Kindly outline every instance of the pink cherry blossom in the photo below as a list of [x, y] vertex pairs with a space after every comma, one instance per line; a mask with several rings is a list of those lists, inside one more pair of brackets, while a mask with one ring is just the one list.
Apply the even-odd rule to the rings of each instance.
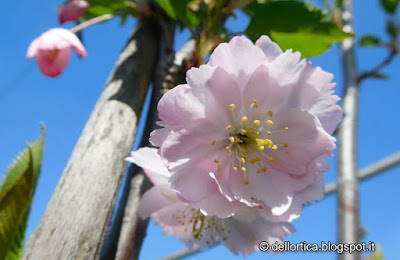
[[87, 57], [86, 50], [76, 35], [68, 30], [60, 28], [54, 28], [44, 33], [30, 44], [27, 54], [27, 59], [30, 59], [36, 56], [36, 60], [40, 70], [45, 75], [51, 77], [58, 77], [64, 70], [69, 62], [71, 54], [71, 47], [75, 50], [80, 57], [85, 58]]
[[[181, 201], [178, 195], [169, 185], [168, 180], [171, 174], [165, 166], [155, 148], [142, 148], [135, 152], [132, 152], [131, 156], [128, 160], [135, 163], [143, 168], [146, 174], [154, 185], [151, 189], [144, 194], [140, 202], [139, 209], [139, 214], [142, 218], [151, 217], [155, 222], [163, 227], [163, 232], [167, 235], [174, 235], [191, 248], [195, 246], [204, 249], [216, 242], [221, 240], [228, 249], [235, 254], [251, 254], [258, 248], [258, 244], [262, 241], [266, 241], [273, 244], [275, 241], [282, 242], [282, 237], [295, 232], [294, 228], [291, 224], [286, 222], [278, 223], [271, 222], [262, 217], [254, 208], [246, 207], [233, 216], [223, 219], [213, 216], [207, 216], [203, 214], [201, 209], [195, 208], [188, 204]], [[219, 196], [223, 199], [222, 195], [218, 192]]]
[[85, 14], [89, 6], [88, 2], [84, 0], [67, 0], [62, 6], [58, 14], [59, 23], [62, 24], [67, 21], [75, 21]]
[[[212, 186], [216, 183], [223, 196], [231, 202], [238, 201], [251, 207], [259, 207], [259, 212], [272, 221], [289, 221], [301, 215], [303, 204], [314, 203], [323, 197], [324, 191], [323, 171], [329, 171], [329, 166], [325, 160], [335, 148], [335, 139], [330, 135], [342, 118], [342, 109], [335, 103], [341, 99], [333, 94], [333, 75], [322, 70], [318, 67], [312, 68], [311, 63], [300, 59], [300, 53], [289, 50], [284, 52], [266, 36], [262, 36], [255, 45], [245, 37], [235, 37], [228, 43], [221, 43], [211, 55], [208, 64], [187, 71], [187, 84], [177, 86], [162, 97], [158, 106], [161, 129], [155, 130], [151, 135], [151, 144], [160, 147], [159, 153], [172, 175], [170, 180], [173, 189], [179, 192], [180, 196], [191, 204], [200, 201], [209, 196]], [[211, 210], [205, 213], [212, 215], [215, 213]], [[209, 181], [209, 174], [216, 182]]]

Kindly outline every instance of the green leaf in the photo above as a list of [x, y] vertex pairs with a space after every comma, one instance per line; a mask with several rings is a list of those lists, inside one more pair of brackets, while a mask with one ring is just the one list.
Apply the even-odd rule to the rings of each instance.
[[193, 11], [188, 8], [189, 0], [157, 0], [157, 2], [166, 13], [173, 19], [178, 20], [182, 24], [188, 27], [192, 27], [196, 26], [200, 23], [201, 19], [201, 17], [200, 13], [196, 12]]
[[389, 34], [392, 39], [392, 40], [396, 40], [398, 36], [398, 28], [394, 21], [388, 21], [386, 25], [386, 32]]
[[33, 197], [41, 167], [43, 151], [45, 129], [43, 128], [41, 137], [35, 142], [27, 145], [27, 149], [11, 164], [6, 173], [2, 184], [0, 188], [0, 259], [6, 259], [13, 260], [21, 259], [24, 239], [27, 222]]
[[336, 0], [336, 6], [337, 8], [341, 8], [343, 4], [344, 1], [342, 0]]
[[176, 19], [178, 17], [176, 17], [174, 9], [170, 1], [171, 0], [157, 0], [157, 2], [160, 6], [172, 19]]
[[257, 40], [260, 36], [265, 34], [269, 36], [283, 49], [291, 48], [302, 53], [302, 57], [310, 57], [319, 55], [328, 50], [331, 44], [340, 42], [346, 38], [354, 35], [345, 32], [332, 22], [332, 19], [320, 9], [313, 4], [295, 1], [280, 1], [263, 4], [254, 4], [249, 5], [247, 11], [252, 18], [248, 27], [246, 33], [253, 41]]
[[399, 3], [399, 0], [380, 0], [380, 2], [384, 10], [389, 14], [395, 14], [397, 7]]
[[377, 46], [382, 44], [381, 40], [378, 37], [368, 34], [362, 37], [359, 42], [359, 45], [365, 47], [372, 47]]
[[374, 74], [373, 77], [373, 78], [381, 80], [385, 80], [389, 78], [390, 77], [386, 74], [376, 73], [378, 74]]

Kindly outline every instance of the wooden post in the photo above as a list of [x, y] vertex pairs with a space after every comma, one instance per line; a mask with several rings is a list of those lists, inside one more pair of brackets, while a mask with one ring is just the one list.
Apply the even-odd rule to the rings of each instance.
[[157, 24], [151, 19], [145, 19], [139, 22], [131, 38], [122, 52], [90, 117], [79, 139], [57, 187], [51, 199], [36, 231], [30, 240], [24, 259], [99, 259], [101, 254], [103, 245], [108, 231], [116, 200], [126, 167], [124, 159], [128, 156], [132, 146], [137, 128], [137, 123], [151, 78], [157, 62], [159, 46], [159, 30]]

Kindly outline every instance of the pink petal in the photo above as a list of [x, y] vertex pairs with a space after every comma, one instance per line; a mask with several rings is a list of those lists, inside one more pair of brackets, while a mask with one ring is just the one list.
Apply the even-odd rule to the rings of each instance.
[[139, 214], [141, 218], [146, 218], [150, 216], [161, 209], [165, 207], [169, 207], [175, 203], [183, 204], [179, 200], [175, 192], [167, 185], [156, 185], [146, 192], [144, 194], [141, 199], [139, 206]]
[[269, 62], [271, 62], [277, 58], [277, 57], [283, 53], [280, 47], [267, 36], [265, 35], [263, 35], [256, 41], [255, 45], [261, 48], [267, 58]]
[[164, 184], [168, 184], [168, 180], [171, 174], [166, 167], [162, 161], [160, 156], [157, 153], [157, 149], [153, 148], [144, 147], [134, 152], [131, 152], [131, 157], [126, 158], [126, 160], [134, 163], [143, 168], [147, 176], [154, 185]]
[[56, 29], [52, 29], [53, 33], [58, 35], [59, 37], [63, 39], [70, 44], [70, 45], [80, 57], [85, 58], [87, 57], [87, 53], [83, 45], [79, 39], [75, 34], [68, 30], [59, 28], [54, 28]]
[[264, 53], [260, 48], [256, 46], [248, 39], [244, 35], [239, 37], [233, 37], [229, 43], [223, 43], [218, 46], [211, 55], [209, 61], [208, 65], [216, 67], [221, 67], [238, 80], [239, 86], [242, 89], [245, 85], [249, 77], [256, 68], [263, 64], [268, 62], [268, 60]]
[[36, 60], [39, 67], [39, 68], [43, 74], [52, 77], [56, 77], [60, 75], [64, 70], [68, 64], [70, 59], [71, 52], [70, 48], [65, 48], [61, 49], [58, 49], [57, 54], [53, 59], [49, 58], [49, 51], [47, 50], [41, 50], [40, 48], [36, 54]]
[[35, 39], [30, 45], [27, 52], [26, 58], [29, 59], [33, 58], [36, 54], [38, 45], [38, 39]]
[[67, 2], [63, 4], [58, 14], [59, 21], [60, 25], [67, 21], [75, 21], [85, 14], [89, 6], [89, 3], [83, 0], [73, 0]]

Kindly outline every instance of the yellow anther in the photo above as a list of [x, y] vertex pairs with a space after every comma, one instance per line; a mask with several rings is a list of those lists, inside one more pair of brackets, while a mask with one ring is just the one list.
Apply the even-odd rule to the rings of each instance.
[[269, 131], [266, 133], [269, 135], [273, 134]]
[[235, 138], [234, 137], [230, 137], [230, 142], [233, 143], [235, 142]]
[[231, 125], [228, 125], [227, 128], [229, 131], [231, 129]]
[[235, 107], [235, 105], [234, 104], [230, 104], [230, 106], [229, 106], [232, 111]]
[[267, 112], [270, 117], [274, 116], [273, 115], [273, 112], [271, 110]]
[[272, 163], [273, 161], [274, 163], [275, 159], [274, 157], [270, 157], [269, 159]]
[[267, 123], [271, 125], [273, 125], [273, 122], [271, 120], [267, 120]]
[[242, 135], [244, 135], [248, 132], [246, 130], [242, 129], [241, 132]]
[[235, 165], [234, 170], [237, 170], [237, 167]]
[[259, 146], [259, 150], [262, 151], [264, 151], [265, 147], [263, 146]]
[[252, 164], [253, 164], [257, 161], [255, 159], [251, 159], [250, 162]]
[[273, 142], [269, 139], [262, 139], [256, 138], [256, 142], [259, 147], [262, 146], [266, 146], [270, 148], [273, 144]]
[[221, 168], [219, 167], [221, 166], [218, 166], [217, 170], [217, 174], [219, 172]]
[[266, 172], [266, 167], [265, 167], [261, 169], [262, 172]]
[[258, 168], [257, 173], [260, 173], [262, 171], [259, 169]]
[[286, 130], [290, 129], [286, 126], [285, 129]]
[[256, 131], [253, 133], [257, 136], [260, 134], [258, 133], [260, 132]]
[[260, 157], [256, 157], [255, 160], [257, 161], [261, 161], [261, 158]]
[[284, 147], [288, 147], [288, 143], [284, 143]]
[[249, 128], [254, 131], [257, 129], [254, 127]]
[[248, 186], [249, 182], [247, 179], [244, 183], [245, 183], [246, 186], [247, 184]]
[[239, 138], [236, 138], [236, 143], [241, 143], [243, 141]]
[[253, 100], [252, 103], [255, 104], [257, 103], [257, 100]]
[[229, 146], [226, 146], [226, 149], [229, 154], [231, 151]]
[[219, 163], [219, 161], [215, 159], [214, 161], [215, 163]]
[[213, 140], [212, 144], [213, 146], [216, 142], [216, 140]]
[[272, 149], [275, 150], [279, 149], [278, 148], [278, 146], [276, 145], [272, 145]]
[[249, 121], [248, 120], [248, 118], [246, 117], [242, 117], [242, 121], [245, 122]]
[[245, 167], [241, 167], [241, 171], [246, 172], [246, 168]]
[[245, 163], [245, 159], [244, 158], [240, 158], [240, 161], [243, 163]]
[[260, 120], [255, 120], [254, 123], [256, 125], [260, 125], [261, 121], [260, 123]]

